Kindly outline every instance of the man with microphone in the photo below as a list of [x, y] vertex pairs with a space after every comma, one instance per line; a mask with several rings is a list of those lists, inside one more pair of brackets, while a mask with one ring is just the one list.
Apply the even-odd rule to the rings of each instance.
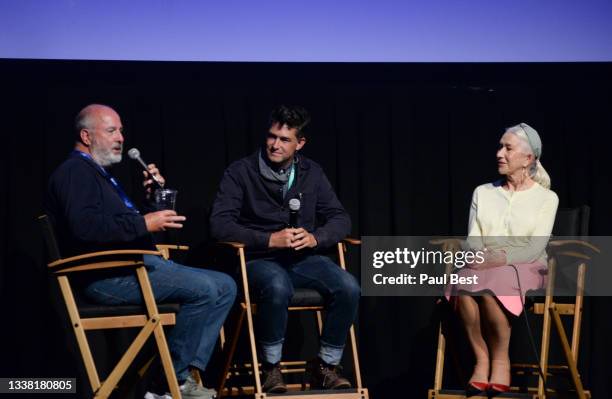
[[213, 205], [210, 221], [213, 238], [225, 241], [238, 241], [244, 243], [249, 254], [247, 268], [250, 291], [258, 303], [257, 326], [258, 342], [263, 361], [263, 391], [277, 393], [286, 391], [279, 365], [287, 322], [287, 308], [295, 288], [303, 287], [317, 289], [326, 300], [326, 315], [317, 358], [311, 364], [311, 389], [338, 389], [351, 387], [349, 381], [337, 374], [336, 367], [341, 359], [348, 331], [356, 316], [360, 294], [359, 285], [353, 276], [336, 265], [329, 258], [317, 254], [318, 250], [333, 246], [350, 232], [350, 218], [337, 198], [320, 165], [297, 153], [307, 143], [303, 130], [311, 119], [304, 108], [281, 106], [271, 112], [265, 144], [252, 155], [234, 162], [226, 169]]
[[[74, 150], [66, 161], [57, 168], [50, 178], [45, 206], [46, 212], [51, 219], [58, 235], [60, 250], [64, 257], [90, 252], [114, 249], [155, 249], [151, 233], [181, 228], [185, 218], [172, 210], [155, 211], [143, 214], [136, 208], [119, 183], [110, 173], [109, 168], [122, 160], [123, 128], [119, 115], [110, 107], [93, 103], [80, 111], [75, 120], [76, 140]], [[235, 299], [236, 287], [232, 278], [223, 273], [181, 265], [157, 256], [145, 255], [144, 260], [156, 301], [180, 303], [181, 307], [174, 326], [168, 335], [168, 342], [183, 398], [212, 399], [215, 393], [196, 384], [190, 373], [190, 368], [205, 369], [223, 322]], [[134, 273], [119, 272], [112, 275], [107, 274], [93, 276], [81, 281], [85, 293], [89, 299], [102, 304], [143, 304], [143, 299]], [[145, 173], [144, 187], [149, 198], [153, 182], [163, 187], [164, 180], [154, 164], [149, 164]], [[167, 387], [161, 385], [156, 392], [147, 392], [146, 399], [170, 398], [165, 394]]]

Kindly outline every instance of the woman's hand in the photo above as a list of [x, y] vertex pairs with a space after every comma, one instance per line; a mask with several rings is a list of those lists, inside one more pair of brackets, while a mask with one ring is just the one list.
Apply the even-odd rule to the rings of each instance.
[[479, 263], [473, 263], [467, 266], [473, 269], [480, 270], [496, 267], [502, 266], [507, 264], [507, 260], [505, 251], [501, 250], [494, 250], [490, 251], [485, 248], [483, 252], [484, 261]]

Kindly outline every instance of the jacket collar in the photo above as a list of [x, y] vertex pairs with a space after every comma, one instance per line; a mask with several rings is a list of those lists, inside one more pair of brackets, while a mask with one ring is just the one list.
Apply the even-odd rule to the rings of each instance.
[[[306, 170], [310, 169], [311, 165], [311, 161], [306, 157], [300, 154], [299, 157], [299, 161], [295, 164], [298, 166], [298, 170]], [[260, 153], [260, 149], [258, 149], [248, 157], [249, 164], [259, 172], [259, 160], [258, 158]]]

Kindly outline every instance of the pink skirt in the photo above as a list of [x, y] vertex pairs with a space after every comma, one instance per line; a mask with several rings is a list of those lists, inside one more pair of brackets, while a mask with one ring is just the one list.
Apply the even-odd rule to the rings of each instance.
[[[475, 294], [484, 292], [492, 293], [509, 312], [517, 316], [522, 313], [525, 293], [530, 290], [540, 289], [546, 287], [547, 277], [547, 266], [540, 261], [531, 263], [515, 264], [516, 272], [512, 265], [507, 265], [479, 270], [466, 267], [455, 273], [460, 277], [472, 277], [471, 282], [477, 281], [477, 283], [467, 284], [460, 283], [448, 285], [445, 290], [445, 296], [449, 301], [451, 296], [455, 296], [462, 292]], [[516, 271], [518, 271], [518, 281]]]

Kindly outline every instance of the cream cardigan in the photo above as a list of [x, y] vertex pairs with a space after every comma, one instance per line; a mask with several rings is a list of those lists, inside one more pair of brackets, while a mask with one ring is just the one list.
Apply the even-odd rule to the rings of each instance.
[[490, 250], [504, 250], [506, 254], [508, 264], [529, 263], [539, 260], [545, 263], [547, 258], [545, 249], [551, 234], [559, 201], [557, 195], [552, 191], [543, 187], [537, 183], [528, 189], [521, 191], [506, 191], [499, 182], [480, 185], [474, 191], [470, 210], [468, 232], [470, 247], [486, 248]]

